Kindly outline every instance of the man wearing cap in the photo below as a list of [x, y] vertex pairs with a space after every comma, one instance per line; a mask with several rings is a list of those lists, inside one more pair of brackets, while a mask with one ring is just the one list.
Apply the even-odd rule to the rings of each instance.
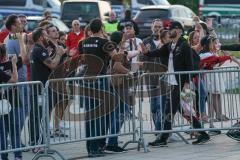
[[138, 61], [139, 55], [141, 52], [141, 48], [140, 44], [142, 43], [142, 40], [136, 37], [135, 38], [135, 33], [134, 26], [130, 23], [126, 23], [124, 29], [124, 43], [123, 41], [124, 46], [124, 50], [127, 51], [128, 51], [127, 57], [131, 65], [131, 71], [133, 72], [137, 72], [139, 69]]
[[[169, 31], [170, 37], [173, 41], [164, 45], [159, 49], [154, 50], [149, 52], [144, 51], [148, 56], [153, 57], [160, 57], [162, 64], [168, 66], [168, 73], [172, 73], [180, 71], [189, 71], [193, 70], [193, 60], [190, 46], [182, 36], [184, 30], [182, 26], [179, 22], [175, 21], [170, 25]], [[177, 111], [181, 111], [179, 112], [182, 113], [182, 109], [180, 107], [180, 94], [182, 90], [189, 89], [190, 75], [180, 75], [180, 76], [172, 74], [167, 76], [167, 82], [172, 86], [172, 90], [166, 101], [165, 115], [164, 122], [164, 130], [172, 130], [173, 118]], [[160, 138], [148, 144], [154, 146], [167, 145], [167, 141], [169, 137], [169, 133], [163, 133]], [[197, 140], [192, 143], [195, 144], [199, 144], [204, 143], [210, 140], [209, 136], [206, 132], [202, 131], [198, 133], [199, 135]], [[195, 128], [202, 128], [200, 123], [195, 116], [187, 117], [192, 120], [193, 126]]]

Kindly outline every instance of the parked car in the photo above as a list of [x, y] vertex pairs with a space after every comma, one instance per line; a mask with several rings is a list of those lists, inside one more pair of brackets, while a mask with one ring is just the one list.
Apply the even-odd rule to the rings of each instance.
[[62, 12], [61, 19], [64, 23], [70, 27], [73, 20], [77, 19], [80, 21], [81, 25], [81, 27], [83, 27], [89, 23], [91, 19], [95, 18], [99, 18], [103, 21], [106, 21], [109, 17], [107, 16], [109, 12], [110, 10], [111, 12], [111, 6], [109, 2], [97, 0], [67, 0], [63, 2], [62, 7]]
[[[141, 8], [145, 6], [154, 5], [170, 5], [170, 3], [166, 0], [129, 0], [125, 2], [125, 3], [127, 3], [129, 5], [132, 12], [132, 15], [135, 16], [136, 14], [140, 9]], [[126, 4], [124, 4], [124, 1], [122, 0], [106, 0], [104, 1], [109, 1], [111, 4], [112, 10], [114, 10], [117, 14], [119, 19], [122, 18], [123, 14], [125, 9], [127, 9], [123, 7], [125, 6], [126, 7]]]
[[140, 38], [143, 38], [149, 35], [151, 35], [151, 24], [154, 19], [162, 19], [164, 27], [168, 27], [173, 21], [179, 21], [183, 26], [185, 30], [187, 30], [192, 27], [192, 17], [195, 16], [195, 13], [190, 9], [189, 8], [182, 5], [168, 5], [170, 6], [164, 5], [158, 5], [154, 6], [149, 6], [141, 8], [140, 10], [134, 18], [134, 20], [137, 24], [140, 30]]
[[57, 17], [60, 18], [60, 12], [61, 4], [59, 0], [0, 0], [0, 15], [5, 17], [11, 14], [23, 14], [27, 16], [42, 16], [45, 9], [51, 11], [52, 15]]
[[203, 17], [222, 17], [220, 16], [227, 17], [225, 16], [229, 17], [233, 16], [240, 15], [240, 0], [216, 0], [199, 0], [199, 16]]
[[[28, 31], [33, 31], [36, 27], [37, 29], [39, 22], [44, 18], [40, 16], [29, 16], [28, 18], [27, 16], [27, 20], [28, 24], [27, 22], [28, 27]], [[58, 19], [53, 17], [53, 19], [52, 17], [50, 21], [54, 26], [58, 27], [59, 30], [64, 32], [67, 33], [71, 30], [62, 22], [62, 21]]]

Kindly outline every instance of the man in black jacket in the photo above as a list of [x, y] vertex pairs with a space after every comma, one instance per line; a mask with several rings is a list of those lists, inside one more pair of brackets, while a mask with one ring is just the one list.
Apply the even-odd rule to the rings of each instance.
[[[182, 26], [179, 22], [175, 21], [171, 24], [169, 33], [172, 40], [172, 42], [164, 45], [159, 49], [154, 50], [147, 53], [146, 54], [151, 57], [160, 57], [162, 64], [168, 66], [168, 72], [173, 73], [179, 71], [189, 71], [193, 70], [193, 60], [190, 46], [188, 44], [182, 36], [183, 30]], [[180, 107], [180, 94], [182, 90], [189, 89], [189, 84], [191, 76], [182, 74], [180, 76], [172, 74], [167, 76], [168, 82], [172, 87], [172, 90], [170, 94], [167, 99], [166, 105], [165, 114], [164, 130], [171, 130], [174, 116], [178, 110], [182, 111]], [[167, 140], [169, 136], [169, 133], [163, 133], [160, 138], [148, 144], [152, 146], [167, 145]], [[197, 140], [192, 143], [194, 144], [199, 144], [204, 143], [210, 140], [209, 136], [206, 132], [203, 131], [199, 132], [200, 135]], [[192, 120], [193, 126], [195, 128], [202, 128], [200, 123], [195, 116], [187, 117]]]

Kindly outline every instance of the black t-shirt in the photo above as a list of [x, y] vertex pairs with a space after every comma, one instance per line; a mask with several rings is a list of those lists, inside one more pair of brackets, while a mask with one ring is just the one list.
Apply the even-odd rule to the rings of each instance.
[[[9, 81], [11, 77], [10, 74], [11, 76], [12, 68], [12, 62], [10, 61], [6, 61], [8, 62], [0, 63], [0, 83], [5, 83]], [[20, 57], [18, 57], [17, 65], [17, 69], [21, 68], [23, 64], [22, 63], [22, 58]]]
[[0, 84], [3, 83], [8, 82], [10, 80], [11, 76], [10, 76], [4, 72], [5, 71], [0, 70]]
[[43, 63], [49, 56], [47, 49], [42, 46], [38, 44], [35, 44], [31, 52], [30, 60], [31, 70], [31, 80], [34, 81], [41, 81], [44, 85], [48, 79], [49, 76], [51, 72], [51, 69]]
[[[110, 58], [109, 54], [103, 49], [105, 48], [109, 48], [105, 46], [107, 46], [109, 42], [109, 40], [98, 37], [89, 37], [81, 42], [80, 44], [79, 42], [79, 50], [81, 54], [90, 55], [91, 55], [89, 61], [85, 61], [88, 66], [88, 70], [94, 69], [95, 67], [95, 70], [99, 70], [101, 72], [97, 73], [101, 75], [106, 74], [106, 73]], [[99, 64], [100, 60], [102, 63], [102, 65]], [[96, 57], [94, 60], [94, 56]], [[101, 66], [101, 68], [98, 67]]]

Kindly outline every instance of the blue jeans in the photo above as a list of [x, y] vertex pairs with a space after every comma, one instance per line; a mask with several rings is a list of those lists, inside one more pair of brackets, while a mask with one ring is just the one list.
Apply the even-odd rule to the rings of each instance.
[[[7, 150], [8, 144], [7, 138], [9, 134], [9, 136], [11, 141], [11, 145], [13, 149], [22, 147], [21, 146], [21, 131], [24, 124], [24, 109], [21, 107], [17, 107], [19, 108], [12, 108], [11, 112], [8, 115], [0, 116], [0, 135], [1, 149], [2, 151]], [[14, 152], [15, 157], [22, 157], [22, 153], [21, 151], [18, 151]], [[2, 160], [4, 160], [8, 158], [8, 154], [6, 153], [2, 153], [1, 156]]]
[[28, 115], [28, 111], [30, 107], [29, 108], [30, 100], [30, 90], [29, 86], [23, 85], [24, 86], [19, 86], [21, 102], [24, 110], [24, 117], [27, 117]]
[[[107, 133], [106, 125], [108, 125], [109, 118], [108, 117], [106, 114], [99, 116], [95, 116], [97, 117], [94, 116], [100, 112], [100, 111], [95, 112], [95, 111], [92, 110], [102, 109], [99, 107], [102, 103], [102, 101], [94, 97], [86, 96], [88, 95], [83, 95], [85, 98], [85, 107], [86, 112], [89, 112], [85, 114], [86, 120], [86, 137], [92, 137], [103, 136], [107, 134], [106, 131]], [[108, 83], [107, 79], [102, 79], [100, 80], [95, 81], [97, 82], [92, 82], [84, 84], [84, 86], [95, 91], [100, 90], [100, 91], [104, 91], [108, 90]], [[105, 146], [105, 142], [106, 140], [105, 138], [101, 138], [101, 139], [92, 140], [88, 140], [86, 144], [87, 150], [89, 152], [97, 151]], [[91, 92], [87, 89], [87, 90], [85, 93]], [[102, 106], [100, 107], [104, 107], [106, 106]]]
[[[125, 119], [128, 117], [129, 113], [129, 106], [125, 101], [126, 99], [121, 99], [120, 102], [120, 104], [116, 107], [114, 111], [110, 113], [111, 125], [110, 123], [109, 130], [110, 134], [117, 134], [119, 133], [121, 129]], [[115, 146], [113, 145], [118, 145], [118, 136], [114, 136], [116, 137], [110, 137], [108, 141], [108, 145]], [[125, 98], [129, 97], [128, 96], [128, 90], [124, 90], [126, 91], [123, 91], [124, 95]], [[116, 98], [118, 102], [119, 99], [120, 98]], [[118, 97], [120, 96], [115, 96]]]
[[165, 96], [154, 97], [150, 97], [150, 104], [152, 116], [155, 127], [155, 130], [162, 130], [163, 126], [163, 119], [165, 110], [166, 96], [164, 95]]
[[[150, 98], [150, 104], [151, 112], [153, 120], [155, 126], [155, 130], [162, 130], [163, 126], [163, 119], [165, 110], [166, 96], [167, 95], [153, 95], [149, 94]], [[157, 87], [155, 86], [148, 86], [147, 89], [150, 90], [154, 89]]]
[[[205, 83], [203, 79], [202, 79], [197, 83], [195, 83], [195, 85], [197, 89], [198, 94], [196, 98], [197, 98], [197, 107], [198, 105], [197, 110], [201, 113], [205, 113], [206, 111], [206, 100], [207, 94], [205, 86]], [[200, 103], [200, 107], [199, 105]]]

